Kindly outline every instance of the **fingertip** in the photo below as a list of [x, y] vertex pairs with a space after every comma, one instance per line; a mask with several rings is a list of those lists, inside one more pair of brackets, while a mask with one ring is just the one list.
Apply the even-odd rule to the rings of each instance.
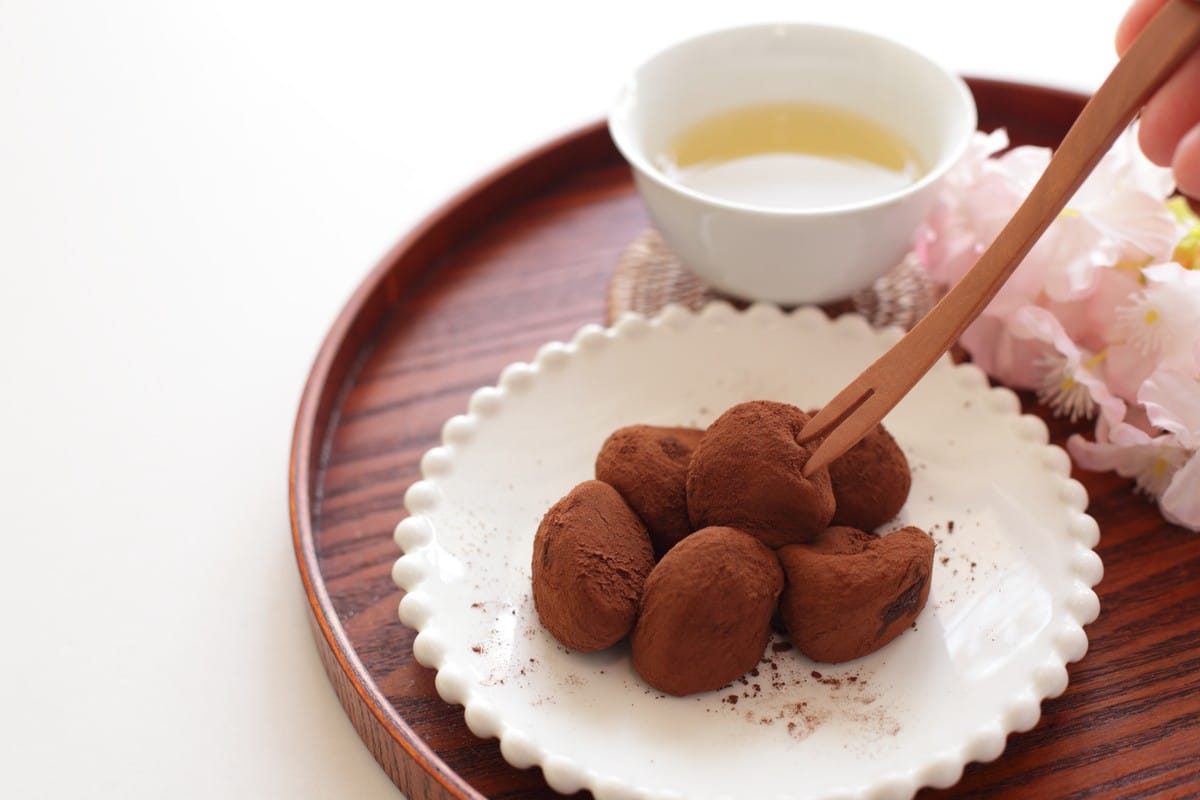
[[1151, 18], [1166, 4], [1167, 0], [1134, 0], [1119, 23], [1117, 29], [1115, 37], [1115, 44], [1118, 55], [1123, 55]]
[[1181, 141], [1186, 134], [1200, 124], [1200, 104], [1197, 100], [1196, 86], [1200, 86], [1200, 50], [1191, 55], [1167, 81], [1159, 88], [1142, 109], [1139, 123], [1138, 140], [1143, 151], [1152, 162], [1160, 166], [1172, 166]]
[[1147, 115], [1154, 110], [1149, 106], [1144, 109], [1137, 130], [1138, 145], [1145, 156], [1154, 164], [1161, 167], [1171, 166], [1175, 151], [1175, 142], [1169, 140], [1163, 136], [1161, 125], [1157, 124], [1152, 114]]
[[1200, 125], [1196, 125], [1187, 132], [1181, 139], [1175, 151], [1171, 166], [1174, 173], [1178, 189], [1185, 194], [1192, 198], [1200, 198]]

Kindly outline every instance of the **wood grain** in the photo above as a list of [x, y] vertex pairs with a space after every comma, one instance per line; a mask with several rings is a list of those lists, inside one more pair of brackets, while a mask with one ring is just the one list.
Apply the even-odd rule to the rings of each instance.
[[[351, 721], [388, 775], [411, 798], [556, 798], [537, 771], [507, 766], [495, 741], [476, 739], [465, 726], [460, 709], [438, 699], [431, 671], [418, 666], [411, 653], [413, 634], [396, 619], [400, 594], [389, 575], [398, 553], [391, 536], [424, 450], [438, 443], [443, 421], [464, 410], [474, 388], [494, 383], [503, 365], [530, 358], [542, 343], [567, 339], [581, 324], [604, 321], [606, 284], [623, 249], [649, 224], [625, 168], [599, 123], [541, 148], [463, 192], [395, 247], [362, 283], [331, 330], [315, 362], [297, 417], [291, 462], [290, 497], [294, 544], [319, 656]], [[1033, 731], [1011, 737], [1004, 755], [994, 763], [970, 765], [956, 788], [921, 792], [920, 798], [1160, 798], [1197, 797], [1200, 782], [1200, 537], [1164, 523], [1153, 507], [1113, 474], [1075, 473], [1091, 494], [1090, 511], [1101, 524], [1105, 577], [1099, 587], [1102, 615], [1088, 630], [1093, 646], [1084, 660], [1070, 668], [1071, 684], [1064, 696], [1043, 704], [1043, 719]], [[997, 81], [971, 80], [984, 130], [1004, 125], [1015, 143], [1055, 145], [1082, 106], [1084, 98], [1064, 92]], [[1049, 419], [1054, 441], [1063, 442], [1073, 427]]]

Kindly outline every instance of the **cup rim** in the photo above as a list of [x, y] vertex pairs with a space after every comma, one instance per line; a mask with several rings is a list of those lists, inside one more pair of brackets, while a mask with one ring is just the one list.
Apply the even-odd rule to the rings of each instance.
[[[758, 23], [719, 28], [682, 39], [659, 49], [637, 64], [621, 85], [607, 115], [607, 125], [611, 139], [623, 158], [642, 175], [667, 190], [719, 209], [787, 218], [815, 218], [883, 207], [916, 193], [941, 179], [963, 156], [978, 125], [978, 109], [972, 92], [962, 76], [912, 46], [883, 35], [850, 26], [822, 23], [781, 21]], [[621, 121], [629, 116], [628, 111], [635, 93], [638, 75], [650, 65], [670, 54], [705, 41], [750, 33], [766, 33], [780, 28], [815, 33], [826, 31], [842, 35], [850, 35], [904, 51], [946, 78], [966, 116], [961, 136], [919, 179], [900, 189], [864, 200], [821, 207], [789, 209], [728, 200], [695, 190], [669, 178], [651, 163], [647, 157], [631, 144], [627, 128]]]

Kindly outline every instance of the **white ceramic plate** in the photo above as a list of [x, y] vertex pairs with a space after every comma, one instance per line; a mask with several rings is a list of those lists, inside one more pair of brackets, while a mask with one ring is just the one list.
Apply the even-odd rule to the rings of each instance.
[[588, 656], [564, 650], [540, 625], [531, 601], [530, 570], [532, 537], [546, 508], [592, 473], [596, 451], [612, 429], [632, 423], [704, 426], [735, 402], [762, 398], [818, 407], [900, 336], [896, 330], [874, 331], [857, 315], [830, 320], [811, 308], [788, 315], [769, 305], [740, 312], [718, 302], [695, 314], [673, 306], [651, 321], [630, 316], [610, 330], [588, 325], [569, 344], [549, 343], [530, 364], [511, 364], [494, 387], [481, 388], [471, 397], [469, 412], [446, 422], [442, 443], [422, 460], [423, 478], [405, 495], [410, 516], [398, 525], [395, 539], [405, 554], [395, 565], [393, 578], [407, 593], [400, 605], [401, 620], [419, 631], [412, 648], [419, 662], [437, 670], [436, 689], [447, 702], [464, 705], [466, 723], [480, 737], [498, 737], [504, 757], [516, 767], [540, 766], [553, 789], [568, 793], [586, 787], [598, 798], [907, 798], [924, 786], [952, 786], [967, 762], [999, 757], [1008, 733], [1036, 725], [1042, 699], [1060, 694], [1067, 686], [1067, 665], [1087, 652], [1085, 626], [1100, 610], [1092, 588], [1101, 578], [1097, 524], [1085, 514], [1086, 492], [1069, 477], [1069, 460], [1036, 417], [1022, 416], [1014, 393], [990, 387], [979, 369], [941, 361], [885, 421], [914, 468], [911, 497], [897, 522], [923, 527], [938, 540], [930, 600], [914, 628], [871, 656], [839, 666], [815, 665], [775, 638], [754, 673], [720, 691], [683, 698], [666, 697], [640, 682], [623, 647]]

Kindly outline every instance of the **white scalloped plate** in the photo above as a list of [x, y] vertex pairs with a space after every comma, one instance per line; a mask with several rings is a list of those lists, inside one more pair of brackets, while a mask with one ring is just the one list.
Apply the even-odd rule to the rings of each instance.
[[1088, 646], [1083, 627], [1099, 614], [1093, 587], [1102, 575], [1096, 522], [1084, 513], [1087, 493], [1069, 477], [1069, 460], [1036, 417], [1022, 416], [1014, 393], [990, 387], [979, 369], [941, 361], [885, 420], [914, 467], [912, 493], [897, 523], [920, 525], [938, 540], [930, 599], [914, 628], [872, 656], [838, 666], [815, 665], [775, 639], [755, 674], [720, 691], [684, 698], [665, 697], [640, 682], [623, 647], [590, 656], [565, 651], [539, 626], [530, 595], [531, 542], [543, 512], [577, 483], [592, 476], [595, 453], [608, 433], [625, 424], [705, 425], [735, 402], [769, 398], [808, 407], [820, 405], [898, 338], [897, 330], [874, 331], [857, 315], [830, 320], [811, 308], [787, 315], [768, 305], [741, 312], [717, 302], [698, 314], [671, 307], [651, 321], [631, 316], [610, 330], [587, 325], [570, 344], [548, 344], [531, 364], [511, 364], [498, 383], [474, 393], [467, 414], [447, 421], [442, 442], [421, 461], [424, 478], [405, 494], [410, 516], [398, 525], [395, 539], [405, 554], [394, 566], [394, 579], [407, 593], [400, 605], [400, 619], [420, 632], [412, 645], [419, 662], [438, 671], [435, 687], [447, 702], [464, 705], [467, 725], [480, 737], [499, 737], [504, 758], [519, 768], [540, 765], [550, 786], [563, 793], [589, 788], [597, 798], [908, 798], [923, 786], [946, 787], [956, 783], [966, 762], [998, 758], [1008, 733], [1036, 725], [1042, 699], [1059, 695], [1067, 685], [1066, 664], [1082, 657]]

